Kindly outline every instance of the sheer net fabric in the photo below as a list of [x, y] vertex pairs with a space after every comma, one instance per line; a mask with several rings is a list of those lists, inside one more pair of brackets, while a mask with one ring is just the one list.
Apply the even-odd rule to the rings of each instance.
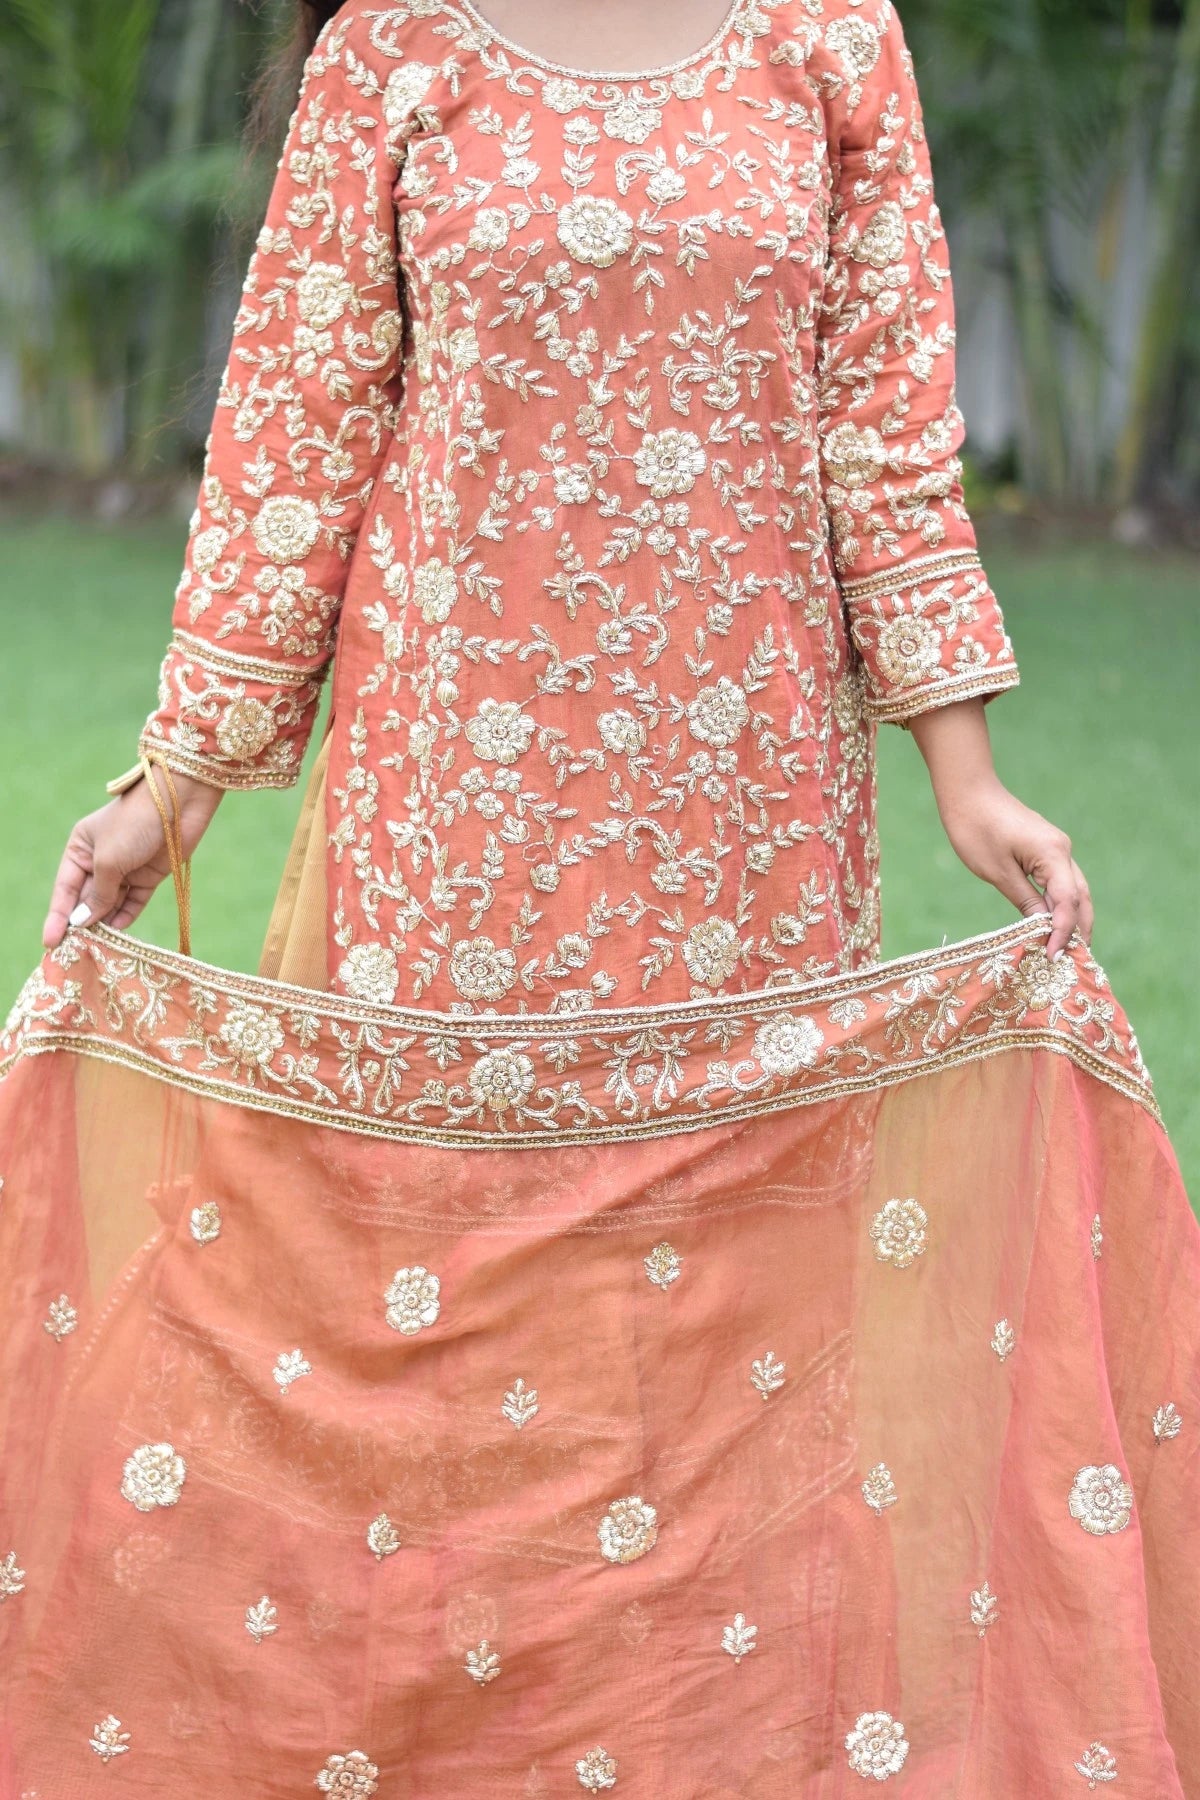
[[[927, 1800], [1113, 1791], [1175, 1799], [1200, 1792], [1197, 1232], [1127, 1024], [1081, 947], [1054, 983], [1027, 927], [765, 1001], [742, 1054], [743, 1011], [707, 1007], [655, 1022], [679, 1054], [675, 1094], [634, 1082], [640, 1116], [609, 1086], [621, 1020], [588, 1022], [569, 1073], [596, 1114], [500, 1099], [477, 1115], [405, 1111], [430, 1050], [407, 1015], [229, 975], [103, 932], [74, 933], [29, 982], [4, 1037], [0, 1109], [0, 1793], [49, 1800], [172, 1793], [276, 1800], [312, 1792], [432, 1800], [599, 1792], [703, 1800], [830, 1800], [875, 1779]], [[444, 1040], [451, 1093], [498, 1043]], [[517, 1056], [513, 1020], [468, 1021]], [[702, 1045], [704, 1106], [687, 1071], [694, 1039]]]

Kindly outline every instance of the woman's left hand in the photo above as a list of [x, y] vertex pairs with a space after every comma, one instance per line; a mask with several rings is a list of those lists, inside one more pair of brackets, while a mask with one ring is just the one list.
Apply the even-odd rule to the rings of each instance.
[[1002, 785], [995, 771], [983, 701], [973, 700], [935, 709], [911, 719], [909, 727], [927, 763], [942, 822], [954, 850], [972, 872], [998, 889], [1025, 917], [1047, 912], [1053, 916], [1053, 930], [1046, 944], [1049, 957], [1059, 957], [1077, 930], [1090, 945], [1095, 916], [1087, 882], [1073, 855], [1068, 835], [1018, 799]]

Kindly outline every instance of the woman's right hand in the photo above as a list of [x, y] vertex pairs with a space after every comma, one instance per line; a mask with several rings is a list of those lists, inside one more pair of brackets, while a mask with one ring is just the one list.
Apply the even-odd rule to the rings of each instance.
[[[138, 918], [158, 886], [172, 874], [161, 817], [144, 777], [124, 793], [81, 820], [73, 828], [64, 851], [43, 930], [43, 945], [52, 949], [62, 942], [74, 911], [81, 905], [88, 907], [88, 923], [104, 923], [121, 930]], [[179, 774], [173, 774], [180, 810], [180, 830], [185, 858], [190, 857], [215, 813], [224, 790]], [[170, 817], [170, 800], [158, 783]]]

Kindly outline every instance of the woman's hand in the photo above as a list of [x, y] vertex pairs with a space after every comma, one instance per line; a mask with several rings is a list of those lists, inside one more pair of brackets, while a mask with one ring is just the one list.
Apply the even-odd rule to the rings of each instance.
[[[73, 923], [105, 923], [118, 929], [126, 927], [140, 915], [158, 885], [170, 876], [171, 868], [161, 819], [144, 778], [126, 792], [79, 821], [70, 834], [59, 869], [43, 931], [44, 946], [54, 949], [62, 940], [77, 908], [88, 908], [88, 919], [76, 918]], [[190, 857], [217, 809], [224, 790], [175, 773], [174, 779], [180, 807], [180, 829], [185, 857]], [[171, 804], [164, 793], [169, 815]]]
[[983, 702], [976, 700], [939, 708], [914, 718], [909, 725], [927, 764], [944, 828], [957, 855], [973, 873], [992, 884], [1026, 916], [1050, 912], [1054, 921], [1046, 952], [1053, 960], [1062, 954], [1076, 929], [1090, 943], [1095, 919], [1087, 881], [1073, 857], [1070, 840], [1060, 829], [1021, 802], [1003, 786], [995, 772]]

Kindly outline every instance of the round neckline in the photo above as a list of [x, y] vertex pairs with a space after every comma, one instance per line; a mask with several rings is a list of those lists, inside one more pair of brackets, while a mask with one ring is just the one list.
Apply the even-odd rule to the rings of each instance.
[[730, 36], [740, 16], [752, 0], [732, 0], [724, 18], [712, 36], [697, 49], [672, 62], [651, 69], [619, 71], [581, 69], [553, 62], [507, 36], [470, 0], [458, 0], [458, 4], [489, 42], [502, 47], [519, 58], [525, 64], [550, 74], [585, 83], [636, 82], [664, 78], [694, 66], [712, 56]]

